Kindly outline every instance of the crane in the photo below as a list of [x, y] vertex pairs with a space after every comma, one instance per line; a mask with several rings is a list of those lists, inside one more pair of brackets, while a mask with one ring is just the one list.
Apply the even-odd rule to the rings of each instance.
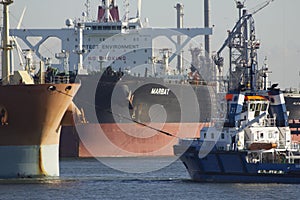
[[269, 5], [269, 4], [275, 0], [269, 0], [265, 2], [257, 8], [256, 8], [250, 13], [244, 9], [245, 0], [243, 2], [235, 0], [237, 8], [239, 11], [239, 19], [236, 23], [232, 30], [228, 32], [228, 36], [221, 47], [212, 58], [214, 62], [218, 68], [219, 72], [223, 71], [224, 59], [221, 54], [226, 47], [228, 47], [230, 56], [229, 71], [228, 90], [235, 90], [241, 87], [245, 87], [248, 89], [255, 90], [256, 86], [257, 58], [256, 50], [259, 48], [260, 44], [259, 40], [256, 39], [254, 22], [253, 15], [257, 13]]

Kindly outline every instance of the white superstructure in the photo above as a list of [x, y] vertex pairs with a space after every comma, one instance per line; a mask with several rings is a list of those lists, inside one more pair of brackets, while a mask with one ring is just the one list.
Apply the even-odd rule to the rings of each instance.
[[[141, 1], [138, 1], [138, 8], [136, 17], [128, 18], [128, 12], [125, 12], [124, 16], [121, 20], [119, 13], [118, 6], [115, 0], [103, 0], [101, 5], [98, 8], [98, 13], [97, 20], [89, 20], [89, 12], [84, 15], [84, 20], [75, 20], [67, 19], [66, 24], [67, 28], [57, 29], [13, 29], [10, 31], [12, 35], [22, 40], [27, 45], [29, 49], [33, 50], [40, 59], [46, 57], [39, 52], [41, 47], [50, 37], [58, 38], [61, 42], [61, 52], [65, 53], [69, 56], [68, 61], [69, 71], [78, 70], [78, 74], [98, 70], [102, 67], [111, 66], [116, 69], [132, 68], [147, 64], [151, 64], [155, 57], [155, 48], [153, 42], [154, 39], [162, 36], [166, 37], [170, 44], [174, 46], [173, 51], [173, 55], [170, 55], [169, 62], [175, 58], [180, 53], [182, 48], [187, 45], [191, 38], [201, 35], [208, 35], [212, 34], [212, 28], [190, 28], [170, 29], [144, 28], [140, 20], [141, 6]], [[177, 38], [181, 35], [185, 35], [187, 39], [182, 39], [181, 44], [177, 45]], [[36, 44], [32, 44], [29, 38], [38, 37], [40, 41]], [[89, 0], [86, 4], [88, 10]], [[63, 66], [55, 66], [63, 69]]]

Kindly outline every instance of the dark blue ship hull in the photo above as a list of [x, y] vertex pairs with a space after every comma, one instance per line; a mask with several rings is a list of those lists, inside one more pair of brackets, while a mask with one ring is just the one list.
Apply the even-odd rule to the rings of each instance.
[[[187, 169], [192, 179], [192, 180], [200, 182], [239, 183], [286, 183], [290, 184], [295, 183], [300, 183], [300, 164], [271, 163], [248, 163], [246, 160], [246, 152], [232, 151], [226, 151], [212, 150], [209, 154], [202, 158], [199, 158], [199, 152], [198, 147], [191, 146], [179, 157]], [[174, 151], [176, 155], [179, 155], [182, 147], [178, 146], [174, 146]]]

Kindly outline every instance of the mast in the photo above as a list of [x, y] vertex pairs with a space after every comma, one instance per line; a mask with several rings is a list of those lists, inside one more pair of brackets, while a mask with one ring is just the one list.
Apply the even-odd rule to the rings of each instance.
[[143, 0], [138, 0], [137, 13], [137, 14], [136, 18], [140, 19], [141, 17], [141, 10], [142, 2], [141, 1]]
[[[204, 26], [205, 28], [209, 28], [210, 20], [210, 4], [209, 0], [204, 0]], [[210, 58], [210, 37], [209, 35], [205, 35], [205, 50], [206, 58]]]
[[[175, 7], [177, 11], [177, 28], [179, 29], [183, 28], [183, 15], [184, 17], [183, 8], [183, 4], [177, 3]], [[182, 56], [182, 51], [180, 51], [177, 57], [177, 69], [179, 74], [183, 73], [182, 72], [182, 67], [183, 69], [182, 65], [183, 61]], [[177, 36], [177, 46], [180, 47], [181, 45], [181, 36], [179, 36], [181, 35]]]
[[83, 46], [83, 32], [84, 24], [80, 23], [78, 23], [76, 28], [77, 28], [78, 32], [78, 42], [79, 40], [78, 48], [76, 52], [78, 55], [78, 64], [77, 69], [79, 74], [83, 73], [84, 69], [83, 68], [83, 55], [84, 51]]
[[2, 44], [3, 48], [2, 61], [2, 84], [5, 85], [9, 84], [10, 82], [10, 56], [9, 51], [11, 50], [11, 46], [9, 42], [9, 5], [13, 3], [15, 1], [13, 0], [0, 0], [0, 4], [3, 4], [3, 25]]

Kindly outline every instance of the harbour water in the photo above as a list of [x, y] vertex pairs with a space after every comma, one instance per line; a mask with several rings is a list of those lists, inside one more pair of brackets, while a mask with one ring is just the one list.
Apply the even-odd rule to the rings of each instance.
[[299, 199], [300, 193], [300, 185], [274, 184], [212, 184], [192, 182], [189, 177], [183, 165], [180, 161], [170, 162], [174, 159], [170, 157], [160, 157], [156, 158], [106, 158], [101, 160], [107, 163], [112, 163], [122, 165], [130, 163], [132, 167], [137, 163], [147, 163], [148, 167], [151, 165], [155, 168], [165, 164], [172, 163], [168, 166], [156, 171], [144, 173], [127, 173], [115, 170], [103, 164], [98, 159], [62, 159], [60, 163], [60, 177], [51, 179], [28, 179], [0, 180], [0, 199], [100, 199], [162, 199], [167, 200], [172, 199], [221, 199], [225, 200], [238, 199], [284, 199], [293, 200]]

